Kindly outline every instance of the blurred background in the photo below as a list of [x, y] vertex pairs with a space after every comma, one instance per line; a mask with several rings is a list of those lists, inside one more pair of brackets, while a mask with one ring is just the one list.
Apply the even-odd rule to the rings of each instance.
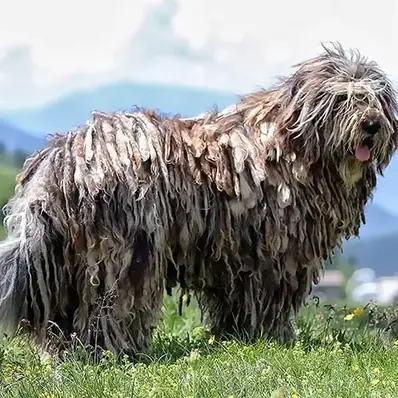
[[[216, 108], [220, 109], [236, 101], [242, 93], [271, 86], [280, 77], [291, 73], [293, 65], [322, 51], [321, 41], [340, 41], [345, 48], [356, 48], [371, 59], [376, 60], [397, 86], [398, 82], [398, 3], [393, 0], [378, 2], [363, 0], [320, 0], [266, 2], [262, 0], [231, 1], [223, 0], [173, 0], [63, 1], [37, 0], [33, 2], [15, 0], [3, 3], [0, 18], [0, 207], [6, 203], [14, 188], [15, 178], [27, 155], [43, 146], [49, 133], [63, 132], [85, 122], [93, 110], [108, 111], [129, 110], [135, 105], [154, 108], [164, 113], [190, 116]], [[388, 303], [398, 299], [398, 262], [396, 254], [398, 243], [398, 160], [394, 159], [384, 177], [380, 179], [373, 203], [367, 207], [367, 224], [361, 229], [361, 238], [347, 242], [343, 251], [329, 265], [325, 277], [313, 293], [328, 298], [348, 298], [365, 302], [371, 300]], [[4, 236], [4, 229], [0, 230], [0, 238]]]

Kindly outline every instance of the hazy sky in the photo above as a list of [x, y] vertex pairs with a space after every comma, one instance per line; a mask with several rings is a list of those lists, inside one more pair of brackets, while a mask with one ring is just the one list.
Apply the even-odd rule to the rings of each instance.
[[83, 0], [56, 1], [52, 0], [1, 0], [0, 29], [0, 109], [25, 107], [48, 101], [75, 89], [91, 87], [118, 80], [147, 81], [206, 87], [240, 93], [270, 84], [278, 76], [288, 73], [292, 64], [321, 52], [320, 42], [338, 40], [346, 47], [354, 47], [379, 63], [391, 77], [398, 79], [398, 2], [394, 0], [279, 0], [275, 1], [257, 0]]

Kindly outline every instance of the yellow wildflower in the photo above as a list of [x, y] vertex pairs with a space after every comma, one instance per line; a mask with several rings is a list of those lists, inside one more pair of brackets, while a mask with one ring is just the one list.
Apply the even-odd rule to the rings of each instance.
[[353, 314], [349, 314], [345, 316], [344, 319], [346, 321], [350, 321], [356, 316]]
[[215, 342], [215, 336], [214, 335], [210, 336], [210, 337], [208, 341], [208, 344], [211, 345], [213, 345]]
[[276, 389], [278, 390], [273, 391], [271, 395], [271, 398], [285, 398], [285, 395], [284, 390], [280, 389]]
[[380, 369], [378, 368], [374, 368], [373, 371], [373, 373], [378, 374], [380, 373]]
[[364, 311], [365, 312], [363, 307], [357, 307], [353, 312], [353, 313], [356, 317], [360, 317], [364, 315]]

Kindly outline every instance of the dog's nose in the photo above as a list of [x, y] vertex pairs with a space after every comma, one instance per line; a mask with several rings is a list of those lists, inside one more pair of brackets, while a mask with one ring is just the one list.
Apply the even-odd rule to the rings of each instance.
[[362, 129], [367, 133], [372, 135], [376, 134], [379, 130], [381, 126], [381, 125], [377, 120], [371, 119], [365, 119], [362, 123]]

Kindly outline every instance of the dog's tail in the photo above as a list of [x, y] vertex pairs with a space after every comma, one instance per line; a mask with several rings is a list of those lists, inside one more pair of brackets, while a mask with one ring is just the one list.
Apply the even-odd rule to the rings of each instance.
[[40, 204], [25, 200], [26, 192], [17, 196], [8, 204], [6, 222], [8, 232], [8, 238], [0, 244], [0, 332], [10, 334], [15, 332], [22, 321], [26, 321], [27, 325], [33, 328], [35, 336], [41, 337], [47, 327], [51, 309], [55, 301], [61, 297], [60, 286], [62, 282], [59, 247], [55, 242], [55, 229], [51, 220], [46, 214]]
[[17, 238], [10, 238], [0, 243], [0, 324], [1, 332], [9, 334], [13, 334], [17, 328], [24, 315], [27, 295], [27, 275], [26, 263], [21, 252], [21, 240]]

